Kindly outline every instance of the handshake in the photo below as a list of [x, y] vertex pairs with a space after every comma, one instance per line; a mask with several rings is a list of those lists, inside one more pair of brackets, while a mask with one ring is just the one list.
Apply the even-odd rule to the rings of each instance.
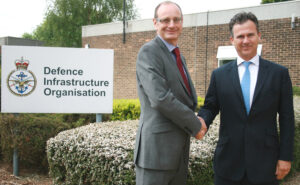
[[202, 119], [204, 118], [199, 117], [198, 118], [201, 123], [201, 129], [200, 130], [195, 137], [195, 138], [199, 140], [203, 139], [203, 138], [205, 135], [207, 131], [207, 127], [204, 120]]

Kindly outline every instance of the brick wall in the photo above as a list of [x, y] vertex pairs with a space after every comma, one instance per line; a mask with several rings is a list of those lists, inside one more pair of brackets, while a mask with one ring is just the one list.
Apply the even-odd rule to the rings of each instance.
[[[231, 45], [229, 38], [228, 24], [214, 25], [208, 26], [208, 31], [206, 26], [192, 27], [185, 27], [179, 41], [179, 46], [187, 61], [188, 68], [191, 74], [198, 96], [204, 97], [206, 91], [208, 87], [211, 73], [214, 69], [218, 67], [217, 52], [219, 46], [224, 46]], [[156, 35], [155, 31], [126, 33], [126, 43], [123, 45], [123, 34], [118, 34], [101, 36], [85, 37], [82, 38], [83, 47], [88, 42], [91, 48], [114, 49], [114, 99], [127, 98], [137, 98], [135, 69], [136, 61], [136, 57], [140, 47], [145, 43], [151, 40]], [[290, 72], [291, 79], [294, 86], [300, 86], [300, 22], [298, 18], [297, 21], [298, 26], [293, 30], [291, 28], [291, 18], [268, 20], [260, 21], [260, 30], [262, 34], [262, 57], [288, 67]]]

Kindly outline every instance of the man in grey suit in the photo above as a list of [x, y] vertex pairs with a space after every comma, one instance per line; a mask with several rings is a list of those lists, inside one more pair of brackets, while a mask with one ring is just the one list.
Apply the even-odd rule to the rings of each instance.
[[[257, 55], [257, 48], [261, 36], [258, 21], [255, 15], [251, 13], [242, 12], [235, 15], [231, 20], [229, 24], [231, 36], [230, 40], [235, 47], [238, 54], [238, 59], [228, 63], [213, 71], [204, 106], [200, 110], [198, 114], [203, 118], [208, 127], [220, 110], [220, 125], [219, 140], [215, 151], [214, 160], [215, 185], [278, 185], [278, 180], [282, 179], [288, 174], [291, 167], [291, 161], [293, 157], [294, 119], [292, 85], [287, 68], [280, 65], [264, 59]], [[277, 119], [277, 114], [279, 114], [279, 125], [280, 135], [278, 134]]]
[[197, 104], [197, 96], [186, 65], [184, 57], [180, 54], [177, 43], [182, 30], [183, 18], [180, 7], [176, 4], [169, 1], [160, 3], [156, 8], [153, 21], [158, 35], [151, 41], [142, 46], [138, 54], [136, 68], [138, 93], [141, 105], [141, 113], [139, 125], [136, 138], [136, 144], [134, 156], [134, 161], [136, 165], [136, 185], [185, 185], [187, 178], [190, 140], [190, 136], [195, 136], [198, 140], [204, 136], [206, 129], [204, 122], [195, 115], [194, 110]]

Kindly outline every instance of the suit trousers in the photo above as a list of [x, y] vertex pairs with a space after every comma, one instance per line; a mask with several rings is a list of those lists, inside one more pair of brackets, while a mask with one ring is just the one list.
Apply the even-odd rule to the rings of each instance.
[[279, 185], [279, 182], [276, 180], [275, 180], [272, 182], [256, 184], [250, 182], [246, 174], [245, 175], [241, 181], [233, 181], [219, 176], [215, 174], [215, 176], [214, 180], [215, 184], [213, 185]]
[[138, 165], [134, 166], [136, 167], [136, 185], [186, 185], [188, 169], [188, 164], [185, 163], [182, 156], [179, 167], [177, 170], [161, 170], [147, 169], [140, 167]]

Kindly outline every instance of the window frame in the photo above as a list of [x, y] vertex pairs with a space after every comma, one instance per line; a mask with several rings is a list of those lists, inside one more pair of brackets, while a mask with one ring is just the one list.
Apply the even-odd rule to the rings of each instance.
[[[218, 59], [218, 68], [222, 66], [223, 65], [225, 64], [220, 65], [221, 63], [221, 61], [228, 60], [233, 60], [237, 59], [238, 55], [234, 47], [235, 46], [230, 45], [228, 46], [218, 46], [217, 54], [216, 58]], [[262, 50], [262, 44], [258, 44], [257, 50], [257, 54], [260, 56], [261, 56]]]

